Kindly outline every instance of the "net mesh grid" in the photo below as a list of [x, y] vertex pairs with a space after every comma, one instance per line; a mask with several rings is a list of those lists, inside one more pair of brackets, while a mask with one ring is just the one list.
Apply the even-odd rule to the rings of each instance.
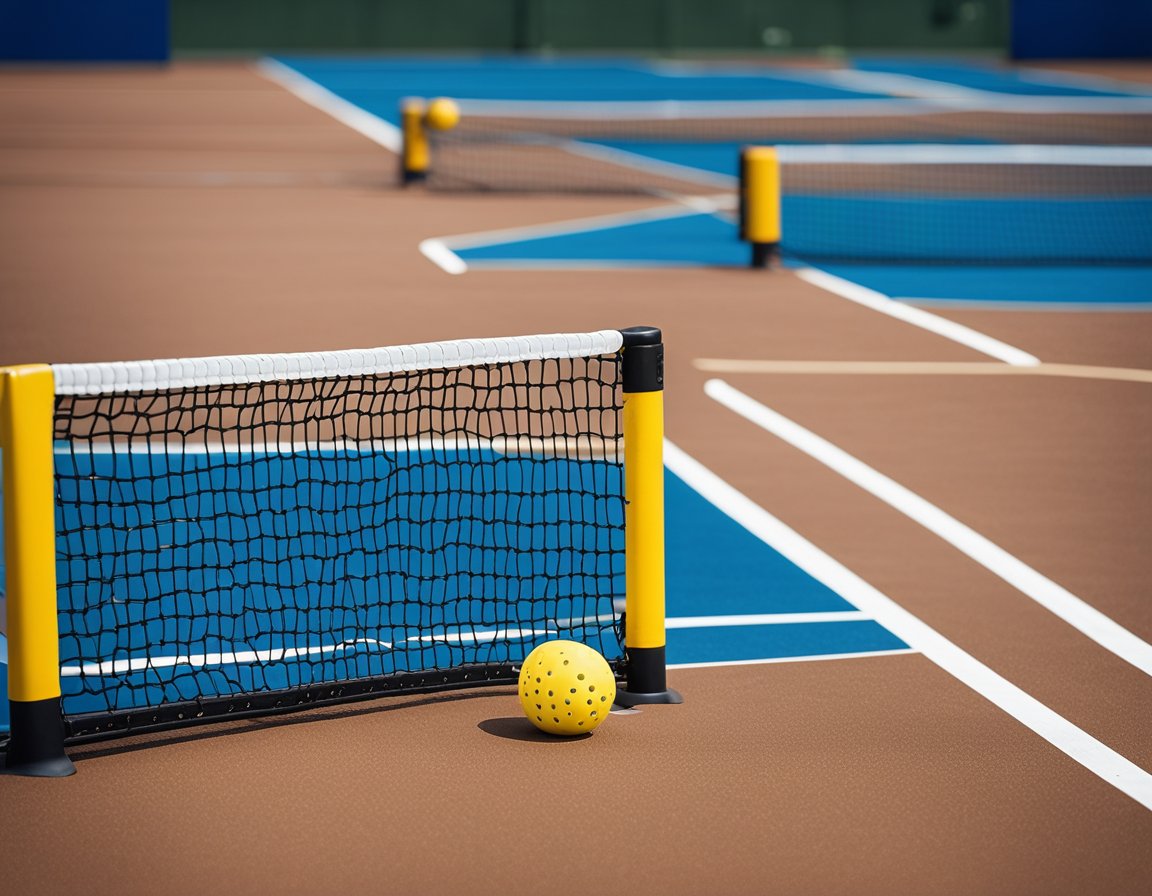
[[58, 591], [65, 721], [73, 736], [270, 705], [314, 700], [320, 688], [331, 694], [384, 689], [515, 679], [513, 668], [539, 640], [567, 636], [590, 644], [619, 666], [623, 652], [616, 602], [623, 597], [623, 482], [618, 355], [605, 355], [343, 377], [57, 397], [54, 435], [58, 510]]
[[451, 130], [429, 132], [434, 160], [426, 182], [431, 188], [449, 190], [699, 194], [716, 188], [717, 179], [653, 164], [645, 171], [642, 158], [624, 164], [629, 147], [641, 149], [648, 143], [743, 144], [906, 143], [1152, 146], [1152, 108], [1137, 106], [1125, 111], [1091, 111], [1088, 106], [1029, 112], [1026, 107], [954, 109], [892, 102], [890, 115], [874, 102], [862, 107], [866, 114], [853, 114], [851, 107], [821, 114], [817, 103], [807, 113], [782, 115], [737, 113], [700, 116], [671, 113], [645, 114], [640, 110], [626, 118], [603, 118], [590, 113], [476, 112], [465, 107], [460, 123]]

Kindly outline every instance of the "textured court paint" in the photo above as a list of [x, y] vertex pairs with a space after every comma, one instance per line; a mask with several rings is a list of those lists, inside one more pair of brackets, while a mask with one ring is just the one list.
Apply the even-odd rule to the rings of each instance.
[[807, 268], [795, 271], [795, 275], [806, 282], [839, 296], [936, 334], [1010, 364], [1021, 365], [1032, 365], [1040, 363], [1039, 359], [1019, 349], [971, 329], [920, 309], [901, 304], [876, 291], [819, 269]]
[[812, 457], [929, 530], [1104, 648], [1147, 674], [1152, 676], [1152, 646], [1093, 607], [931, 503], [808, 430], [768, 408], [721, 380], [709, 380], [705, 385], [705, 393], [726, 407]]
[[1152, 776], [981, 663], [804, 538], [670, 442], [665, 447], [665, 459], [670, 469], [704, 495], [707, 499], [797, 565], [842, 594], [899, 639], [1059, 749], [1075, 761], [1146, 808], [1152, 809]]
[[1141, 310], [1152, 305], [1152, 266], [1054, 265], [1038, 266], [920, 265], [823, 264], [821, 269], [833, 275], [903, 302], [931, 301], [945, 308], [949, 303], [992, 309], [1007, 303], [1014, 309], [1054, 307], [1059, 310]]

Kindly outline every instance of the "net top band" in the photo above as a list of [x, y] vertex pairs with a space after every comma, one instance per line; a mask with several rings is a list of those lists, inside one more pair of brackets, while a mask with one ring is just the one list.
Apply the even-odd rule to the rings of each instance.
[[535, 360], [601, 356], [617, 352], [623, 344], [620, 331], [605, 330], [580, 334], [558, 334], [463, 340], [332, 352], [244, 355], [160, 360], [52, 365], [56, 395], [89, 395], [166, 390], [275, 381], [366, 376], [398, 372], [467, 367]]

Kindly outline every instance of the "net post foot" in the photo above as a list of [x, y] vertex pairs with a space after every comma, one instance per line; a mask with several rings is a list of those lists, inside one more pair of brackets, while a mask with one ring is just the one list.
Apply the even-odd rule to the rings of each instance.
[[614, 705], [626, 708], [630, 708], [640, 705], [676, 705], [684, 702], [682, 695], [674, 689], [667, 689], [657, 692], [633, 692], [618, 688]]
[[34, 701], [10, 701], [11, 733], [6, 752], [4, 774], [38, 777], [65, 777], [75, 773], [75, 767], [65, 752], [60, 697]]
[[666, 648], [662, 646], [650, 648], [626, 647], [627, 664], [627, 679], [623, 686], [618, 688], [614, 704], [626, 708], [639, 705], [649, 705], [664, 704], [671, 705], [683, 703], [683, 697], [676, 691], [667, 686], [666, 677]]
[[773, 266], [778, 254], [778, 245], [773, 243], [751, 243], [752, 249], [750, 266], [755, 269], [767, 269]]

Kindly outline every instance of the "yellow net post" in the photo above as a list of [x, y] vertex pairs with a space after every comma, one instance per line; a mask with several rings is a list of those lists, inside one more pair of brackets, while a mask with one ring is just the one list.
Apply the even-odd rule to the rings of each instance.
[[405, 185], [424, 180], [427, 176], [430, 163], [430, 149], [425, 120], [425, 102], [421, 99], [409, 98], [402, 101], [401, 108], [401, 127], [402, 141], [401, 164], [401, 184]]
[[622, 367], [625, 488], [626, 594], [624, 627], [627, 668], [627, 686], [617, 691], [616, 703], [624, 705], [683, 702], [681, 696], [666, 684], [666, 661], [663, 448], [663, 406], [664, 356], [661, 331], [654, 327], [635, 327], [623, 330]]
[[54, 379], [50, 366], [28, 365], [0, 369], [0, 444], [3, 469], [4, 542], [6, 574], [6, 620], [8, 644], [8, 689], [11, 731], [5, 763], [9, 772], [34, 776], [65, 776], [76, 771], [64, 751], [64, 732], [61, 708], [55, 562], [55, 489], [53, 477], [53, 433]]
[[740, 237], [752, 245], [751, 268], [767, 268], [778, 255], [781, 232], [781, 188], [779, 162], [776, 150], [771, 147], [748, 147], [742, 151], [740, 165]]

